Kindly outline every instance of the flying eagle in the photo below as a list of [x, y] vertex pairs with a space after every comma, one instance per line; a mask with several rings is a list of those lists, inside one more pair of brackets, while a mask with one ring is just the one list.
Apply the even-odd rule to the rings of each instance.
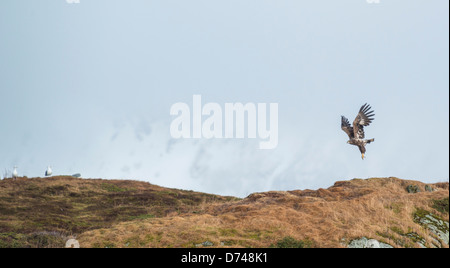
[[341, 129], [348, 135], [350, 140], [346, 143], [353, 145], [358, 146], [362, 156], [362, 159], [364, 159], [364, 155], [366, 151], [365, 145], [370, 143], [374, 141], [374, 139], [365, 139], [364, 127], [369, 125], [374, 120], [373, 116], [375, 115], [373, 109], [371, 112], [371, 107], [366, 102], [360, 109], [358, 114], [353, 122], [353, 126], [351, 126], [347, 118], [341, 115]]

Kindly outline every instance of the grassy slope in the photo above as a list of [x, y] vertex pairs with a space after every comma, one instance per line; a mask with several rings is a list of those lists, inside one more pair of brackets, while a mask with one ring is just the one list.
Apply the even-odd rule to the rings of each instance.
[[[233, 198], [159, 187], [145, 182], [77, 179], [68, 177], [56, 177], [49, 179], [25, 179], [0, 181], [0, 246], [59, 247], [70, 234], [76, 236], [82, 247], [202, 247], [205, 241], [212, 242], [214, 247], [267, 247], [284, 243], [317, 247], [344, 247], [350, 240], [364, 236], [388, 243], [396, 247], [415, 247], [419, 246], [406, 234], [414, 234], [425, 239], [428, 247], [434, 243], [429, 231], [413, 220], [418, 209], [429, 211], [448, 221], [448, 183], [433, 184], [434, 192], [426, 192], [424, 183], [393, 178], [378, 178], [338, 182], [328, 189], [276, 192], [255, 193], [242, 200]], [[411, 194], [404, 189], [409, 185], [416, 185], [422, 192]], [[432, 200], [443, 200], [447, 198], [447, 213]]]
[[15, 180], [9, 179], [0, 181], [0, 247], [39, 247], [43, 246], [56, 247], [63, 246], [67, 237], [79, 234], [89, 230], [109, 227], [120, 222], [132, 221], [137, 219], [158, 218], [184, 213], [195, 213], [206, 203], [236, 200], [232, 197], [225, 197], [195, 192], [164, 188], [144, 182], [111, 180], [87, 180], [70, 177], [54, 177], [50, 178], [19, 178]]

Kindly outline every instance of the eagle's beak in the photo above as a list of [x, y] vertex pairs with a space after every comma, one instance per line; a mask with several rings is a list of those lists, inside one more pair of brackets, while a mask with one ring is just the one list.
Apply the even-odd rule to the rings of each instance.
[[364, 157], [364, 152], [362, 155], [362, 159], [364, 160], [365, 156]]

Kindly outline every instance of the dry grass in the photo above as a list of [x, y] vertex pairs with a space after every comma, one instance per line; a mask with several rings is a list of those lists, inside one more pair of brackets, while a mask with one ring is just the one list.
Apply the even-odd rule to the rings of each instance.
[[[414, 234], [424, 239], [427, 246], [436, 244], [429, 230], [413, 221], [413, 214], [419, 209], [424, 209], [448, 221], [448, 206], [449, 186], [447, 182], [428, 185], [435, 189], [431, 192], [426, 191], [424, 183], [393, 178], [377, 178], [336, 182], [332, 187], [325, 189], [296, 191], [255, 193], [242, 200], [234, 198], [161, 187], [144, 182], [112, 180], [77, 179], [70, 177], [55, 177], [51, 178], [23, 178], [0, 181], [0, 247], [59, 247], [63, 244], [65, 237], [76, 236], [82, 247], [200, 247], [207, 246], [206, 241], [212, 242], [214, 247], [267, 247], [277, 244], [288, 236], [296, 241], [307, 241], [306, 245], [317, 247], [345, 247], [352, 240], [363, 236], [376, 239], [396, 247], [419, 247], [407, 234]], [[405, 190], [408, 185], [416, 185], [421, 192], [412, 194]], [[437, 208], [435, 200], [446, 200], [447, 212], [443, 201]]]
[[[185, 213], [172, 216], [131, 221], [117, 224], [109, 228], [93, 230], [79, 235], [79, 241], [83, 247], [199, 247], [205, 241], [211, 241], [214, 247], [269, 247], [284, 237], [288, 236], [301, 241], [311, 241], [314, 247], [344, 247], [353, 239], [363, 236], [376, 239], [397, 247], [419, 247], [404, 234], [415, 233], [426, 240], [427, 246], [432, 244], [430, 232], [413, 221], [413, 215], [418, 208], [426, 209], [448, 221], [448, 213], [444, 214], [432, 208], [433, 200], [449, 198], [448, 183], [442, 183], [431, 185], [436, 191], [430, 192], [425, 191], [425, 183], [402, 180], [395, 178], [375, 178], [365, 180], [356, 179], [351, 181], [336, 182], [334, 186], [327, 189], [281, 192], [255, 193], [240, 201], [202, 203], [203, 208], [200, 213]], [[412, 194], [404, 189], [410, 184], [417, 185], [422, 192]]]
[[[109, 227], [121, 222], [143, 219], [158, 218], [185, 213], [199, 213], [204, 203], [217, 202], [224, 202], [237, 199], [195, 192], [164, 188], [144, 182], [130, 181], [91, 179], [87, 180], [70, 177], [54, 177], [50, 178], [29, 178], [8, 179], [0, 181], [0, 247], [49, 247], [62, 244], [53, 242], [55, 236], [62, 239], [67, 236], [77, 235], [89, 230]], [[41, 235], [55, 233], [62, 234], [58, 236]]]

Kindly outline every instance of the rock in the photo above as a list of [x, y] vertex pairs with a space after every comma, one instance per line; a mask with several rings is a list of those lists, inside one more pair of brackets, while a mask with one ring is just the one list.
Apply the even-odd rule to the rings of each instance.
[[379, 242], [380, 246], [380, 248], [394, 248], [390, 245], [385, 243]]
[[359, 239], [352, 240], [348, 246], [348, 248], [364, 248], [368, 240], [366, 237], [363, 237]]
[[[422, 209], [418, 209], [414, 215], [414, 221], [420, 224], [425, 227], [429, 230], [447, 245], [449, 245], [449, 222], [442, 219], [430, 212]], [[436, 245], [442, 246], [440, 242], [436, 239]]]
[[425, 191], [431, 192], [435, 191], [434, 190], [431, 186], [427, 185], [425, 185]]
[[406, 191], [409, 193], [416, 193], [420, 192], [420, 190], [418, 186], [416, 185], [409, 185], [406, 187]]
[[213, 246], [214, 244], [213, 243], [209, 241], [206, 241], [201, 244], [205, 247]]
[[80, 248], [80, 246], [79, 242], [75, 239], [71, 239], [67, 240], [67, 241], [65, 245], [65, 248]]
[[367, 241], [364, 247], [367, 248], [379, 248], [381, 247], [379, 242], [378, 241], [374, 239], [371, 239]]
[[352, 240], [348, 246], [348, 248], [394, 248], [388, 244], [380, 242], [374, 239], [369, 239], [365, 237], [363, 237], [359, 239]]
[[428, 248], [424, 245], [426, 244], [420, 243], [422, 242], [417, 242], [417, 244], [418, 244], [420, 248]]
[[405, 235], [414, 242], [418, 244], [421, 248], [426, 248], [426, 240], [417, 233], [415, 232], [410, 232]]
[[213, 243], [209, 241], [206, 241], [200, 244], [196, 244], [195, 247], [203, 247], [201, 246], [205, 247], [209, 247], [214, 245]]
[[416, 214], [416, 216], [415, 220], [420, 224], [426, 227], [434, 234], [446, 244], [448, 245], [449, 243], [449, 222], [443, 220], [435, 216], [431, 213], [428, 213], [421, 217]]

